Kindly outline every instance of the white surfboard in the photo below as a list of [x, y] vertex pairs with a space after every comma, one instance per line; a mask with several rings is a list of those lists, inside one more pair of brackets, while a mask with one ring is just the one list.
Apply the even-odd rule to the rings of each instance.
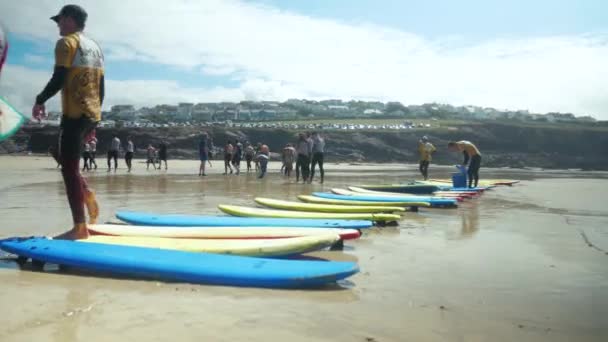
[[4, 99], [0, 96], [0, 142], [10, 137], [17, 132], [27, 119], [24, 115], [19, 112], [14, 108]]

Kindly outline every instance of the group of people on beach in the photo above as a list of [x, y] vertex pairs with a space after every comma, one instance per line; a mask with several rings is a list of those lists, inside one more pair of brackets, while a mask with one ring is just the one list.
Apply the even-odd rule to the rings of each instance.
[[[112, 169], [112, 160], [115, 172], [117, 171], [119, 155], [124, 151], [124, 158], [127, 168], [127, 172], [131, 172], [132, 168], [132, 161], [136, 150], [136, 146], [133, 141], [131, 136], [127, 137], [126, 144], [122, 144], [120, 139], [117, 134], [114, 134], [110, 142], [107, 153], [107, 170], [109, 173]], [[168, 167], [167, 160], [167, 142], [161, 141], [155, 146], [150, 143], [146, 149], [147, 155], [147, 170], [152, 163], [153, 168], [160, 170], [164, 161], [166, 171]], [[82, 171], [88, 171], [97, 169], [96, 157], [98, 140], [95, 136], [91, 136], [84, 142], [82, 155], [83, 161]], [[53, 155], [54, 148], [48, 149]], [[57, 158], [56, 160], [60, 165], [60, 162]], [[158, 162], [158, 168], [155, 166]]]
[[[244, 158], [246, 162], [246, 171], [249, 172], [252, 170], [252, 162], [254, 162], [256, 170], [260, 170], [259, 178], [263, 178], [266, 172], [266, 168], [269, 157], [269, 149], [267, 145], [258, 142], [255, 149], [248, 140], [243, 144], [240, 140], [236, 139], [234, 141], [228, 140], [223, 149], [224, 171], [223, 175], [233, 174], [240, 175], [241, 162]], [[211, 161], [213, 157], [212, 152], [214, 148], [213, 141], [207, 132], [202, 132], [200, 138], [198, 148], [200, 164], [198, 176], [207, 176], [206, 171], [206, 165], [212, 166]]]
[[[469, 188], [478, 186], [479, 178], [479, 170], [481, 166], [481, 154], [476, 146], [472, 143], [465, 140], [459, 141], [450, 141], [447, 146], [448, 150], [451, 152], [459, 152], [463, 153], [464, 158], [462, 166], [466, 167], [468, 184]], [[429, 165], [432, 159], [432, 154], [436, 151], [436, 147], [430, 142], [427, 136], [423, 136], [418, 143], [418, 150], [420, 157], [419, 170], [425, 180], [428, 180], [428, 171]]]
[[[325, 148], [325, 140], [316, 132], [311, 133], [300, 133], [295, 144], [287, 143], [280, 153], [282, 162], [281, 173], [290, 179], [293, 169], [293, 164], [296, 164], [296, 182], [300, 181], [300, 174], [303, 182], [311, 183], [314, 176], [315, 168], [318, 163], [322, 184], [324, 180], [324, 171], [323, 164]], [[241, 161], [245, 159], [247, 173], [255, 169], [258, 173], [258, 178], [264, 178], [267, 172], [267, 166], [270, 159], [270, 150], [267, 144], [259, 142], [254, 146], [248, 141], [243, 142], [236, 140], [228, 140], [223, 149], [224, 171], [223, 175], [233, 174], [239, 175], [241, 171]], [[203, 131], [200, 138], [198, 148], [200, 163], [199, 176], [206, 176], [206, 165], [211, 166], [213, 143], [208, 133]]]
[[[325, 139], [317, 132], [298, 133], [298, 140], [294, 143], [287, 143], [280, 152], [282, 165], [280, 173], [287, 177], [291, 178], [295, 162], [295, 170], [296, 182], [312, 183], [317, 165], [319, 169], [320, 183], [324, 183], [324, 165]], [[264, 178], [267, 173], [267, 166], [270, 159], [270, 150], [267, 144], [258, 142], [255, 146], [248, 141], [242, 143], [239, 139], [228, 140], [223, 149], [224, 171], [223, 175], [235, 174], [239, 175], [241, 171], [241, 161], [245, 160], [247, 173], [255, 170], [258, 174], [258, 178]], [[123, 153], [128, 172], [132, 171], [132, 161], [137, 148], [133, 141], [131, 136], [127, 136], [126, 143], [123, 144], [117, 134], [113, 134], [108, 146], [107, 157], [108, 172], [117, 170], [119, 156]], [[167, 142], [161, 141], [155, 146], [149, 143], [146, 149], [146, 168], [148, 171], [151, 164], [154, 169], [161, 169], [163, 160], [167, 170]], [[200, 163], [198, 176], [207, 176], [206, 171], [207, 164], [211, 168], [212, 152], [214, 148], [212, 140], [207, 132], [202, 132], [199, 140], [198, 149]], [[96, 160], [98, 140], [96, 136], [90, 136], [85, 140], [82, 149], [83, 166], [82, 171], [96, 170], [98, 166]], [[55, 149], [50, 148], [49, 152], [55, 156]], [[58, 166], [62, 163], [56, 159]]]
[[303, 183], [312, 183], [315, 173], [315, 169], [318, 163], [320, 176], [320, 183], [324, 183], [324, 167], [325, 139], [317, 132], [298, 133], [298, 139], [294, 146], [289, 143], [282, 149], [282, 166], [281, 171], [289, 178], [293, 169], [293, 165], [295, 161], [296, 182], [300, 181], [300, 175]]

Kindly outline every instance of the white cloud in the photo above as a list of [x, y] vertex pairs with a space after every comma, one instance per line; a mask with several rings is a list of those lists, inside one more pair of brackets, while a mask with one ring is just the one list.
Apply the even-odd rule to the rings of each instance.
[[[32, 106], [34, 103], [36, 95], [41, 91], [51, 75], [46, 72], [37, 71], [20, 66], [9, 65], [4, 67], [0, 81], [0, 95], [5, 98], [17, 109], [26, 115], [30, 115]], [[59, 105], [59, 97], [57, 96], [47, 103], [47, 107], [51, 109], [56, 109]]]
[[[109, 109], [112, 105], [129, 103], [138, 106], [143, 106], [152, 104], [186, 102], [209, 101], [239, 101], [247, 96], [241, 89], [229, 89], [218, 87], [209, 89], [180, 87], [176, 81], [151, 80], [139, 81], [125, 81], [107, 80], [106, 85], [106, 101], [104, 101], [104, 109]], [[20, 110], [25, 114], [29, 115], [36, 96], [43, 88], [51, 77], [51, 72], [38, 71], [19, 66], [8, 64], [3, 72], [0, 82], [0, 92], [12, 105]], [[60, 106], [60, 98], [59, 94], [46, 104], [48, 110], [58, 110]]]
[[[251, 99], [284, 99], [288, 97], [399, 100], [405, 103], [444, 102], [457, 105], [475, 104], [500, 108], [527, 109], [540, 112], [557, 111], [590, 114], [608, 120], [608, 40], [608, 35], [533, 37], [525, 39], [502, 39], [464, 46], [452, 37], [431, 41], [410, 33], [368, 24], [355, 25], [304, 16], [269, 7], [229, 0], [187, 1], [79, 1], [89, 12], [88, 32], [101, 42], [110, 63], [114, 59], [147, 61], [200, 72], [202, 78], [206, 75], [233, 77], [240, 81], [240, 86], [234, 89], [185, 89], [172, 81], [114, 81], [108, 83], [108, 102], [114, 102], [155, 103], [157, 98], [173, 103], [185, 98], [209, 100], [226, 95], [226, 100]], [[60, 9], [55, 1], [0, 2], [0, 13], [8, 13], [6, 24], [12, 31], [41, 39], [56, 39], [56, 29], [48, 17]], [[130, 82], [132, 87], [115, 90], [111, 88], [125, 86]]]
[[45, 64], [50, 65], [54, 62], [43, 56], [27, 53], [26, 53], [23, 60], [29, 64]]

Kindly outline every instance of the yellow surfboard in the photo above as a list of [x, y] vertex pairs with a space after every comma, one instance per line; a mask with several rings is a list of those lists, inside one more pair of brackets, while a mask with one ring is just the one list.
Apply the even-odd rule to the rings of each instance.
[[278, 239], [255, 239], [251, 240], [219, 239], [182, 239], [147, 237], [137, 237], [115, 236], [93, 235], [86, 239], [78, 241], [93, 243], [97, 243], [132, 246], [193, 252], [199, 252], [219, 254], [226, 254], [263, 257], [273, 257], [300, 254], [323, 249], [331, 246], [340, 240], [340, 236], [332, 234]]
[[392, 206], [381, 206], [383, 205], [369, 206], [343, 205], [329, 204], [304, 203], [300, 202], [288, 201], [257, 197], [254, 202], [271, 208], [288, 210], [312, 212], [348, 213], [380, 213], [405, 212], [404, 207]]
[[401, 215], [380, 213], [335, 213], [313, 212], [290, 211], [284, 210], [263, 209], [259, 208], [219, 204], [218, 208], [225, 213], [236, 216], [253, 217], [282, 218], [324, 219], [345, 219], [358, 220], [385, 221], [398, 221], [401, 217]]

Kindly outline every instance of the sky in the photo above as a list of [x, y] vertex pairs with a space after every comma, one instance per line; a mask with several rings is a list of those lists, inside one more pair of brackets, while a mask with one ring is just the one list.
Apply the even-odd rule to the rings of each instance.
[[[257, 100], [286, 100], [290, 98], [399, 101], [407, 105], [434, 102], [456, 105], [475, 105], [514, 110], [529, 110], [536, 113], [567, 112], [608, 120], [608, 15], [608, 2], [600, 0], [513, 0], [509, 1], [475, 0], [375, 0], [261, 0], [257, 1], [217, 0], [133, 0], [81, 1], [22, 0], [0, 2], [0, 21], [9, 33], [9, 55], [0, 80], [0, 95], [28, 115], [35, 98], [53, 73], [53, 46], [59, 37], [56, 24], [49, 19], [66, 3], [78, 3], [90, 13], [85, 33], [100, 43], [105, 55], [106, 94], [105, 110], [116, 104], [147, 106], [164, 103]], [[51, 109], [60, 109], [57, 96], [46, 104]]]

